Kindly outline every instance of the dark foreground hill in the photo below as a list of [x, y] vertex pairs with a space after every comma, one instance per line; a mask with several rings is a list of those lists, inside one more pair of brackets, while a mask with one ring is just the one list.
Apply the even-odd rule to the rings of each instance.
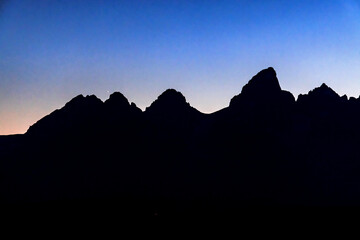
[[297, 102], [292, 94], [281, 89], [274, 69], [268, 68], [258, 73], [243, 88], [240, 94], [231, 99], [230, 106], [212, 114], [204, 114], [192, 107], [181, 93], [171, 89], [165, 91], [144, 112], [118, 92], [111, 95], [104, 103], [95, 96], [77, 96], [60, 109], [53, 112], [36, 123], [23, 135], [0, 137], [0, 194], [3, 206], [13, 207], [50, 206], [58, 209], [67, 208], [89, 207], [93, 210], [106, 207], [133, 214], [168, 214], [188, 212], [215, 213], [238, 211], [248, 208], [276, 206], [360, 206], [360, 99], [342, 97], [324, 84], [305, 95], [299, 95]]

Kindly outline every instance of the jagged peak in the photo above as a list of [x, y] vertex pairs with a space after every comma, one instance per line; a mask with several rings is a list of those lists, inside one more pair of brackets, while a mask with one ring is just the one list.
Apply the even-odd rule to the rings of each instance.
[[162, 93], [150, 106], [146, 108], [145, 112], [173, 112], [178, 110], [183, 109], [191, 108], [190, 104], [188, 103], [182, 93], [174, 89], [168, 89]]
[[70, 100], [67, 104], [69, 104], [75, 102], [82, 101], [85, 97], [81, 94], [78, 95]]
[[87, 95], [85, 98], [85, 99], [90, 100], [94, 100], [100, 102], [98, 101], [102, 102], [102, 100], [97, 97], [97, 96], [93, 94], [91, 95]]
[[324, 89], [328, 89], [329, 87], [324, 83], [322, 83], [320, 87], [320, 88]]
[[267, 94], [265, 95], [275, 92], [280, 92], [281, 88], [279, 82], [277, 78], [276, 72], [272, 67], [268, 67], [270, 68], [264, 69], [258, 73], [253, 77], [251, 79], [242, 89], [241, 94]]
[[122, 93], [118, 92], [113, 92], [105, 102], [106, 105], [110, 105], [125, 106], [130, 106], [130, 104], [128, 100]]
[[266, 68], [259, 72], [253, 77], [249, 81], [242, 89], [241, 93], [233, 97], [230, 102], [230, 106], [241, 104], [246, 102], [252, 104], [256, 103], [257, 104], [265, 104], [269, 102], [278, 101], [295, 101], [293, 95], [289, 92], [282, 90], [279, 83], [276, 72], [273, 67]]
[[297, 102], [302, 103], [310, 104], [319, 103], [327, 105], [329, 101], [333, 102], [334, 101], [338, 101], [342, 100], [343, 101], [347, 101], [348, 99], [346, 95], [342, 96], [341, 98], [339, 94], [338, 94], [332, 89], [324, 83], [323, 82], [320, 86], [314, 89], [309, 91], [308, 94], [300, 94], [298, 97]]
[[95, 104], [99, 104], [103, 103], [101, 99], [98, 98], [94, 95], [86, 95], [86, 97], [85, 97], [81, 94], [79, 94], [79, 95], [70, 100], [69, 102], [65, 104], [65, 108], [73, 107], [75, 106], [79, 106], [83, 104], [90, 104], [88, 103]]
[[308, 95], [311, 96], [331, 97], [336, 98], [340, 98], [340, 96], [331, 88], [324, 83], [322, 83], [321, 86], [314, 89], [310, 91], [309, 91]]
[[186, 103], [186, 99], [181, 92], [178, 91], [174, 89], [168, 89], [162, 93], [158, 98], [158, 100], [163, 100], [161, 99], [175, 101]]
[[80, 103], [84, 101], [85, 97], [81, 94], [78, 95], [70, 100], [70, 101], [65, 104], [66, 109], [68, 107], [69, 107], [80, 104]]
[[109, 99], [107, 100], [114, 99], [123, 99], [127, 101], [128, 101], [126, 97], [120, 92], [113, 92], [109, 97]]
[[190, 104], [186, 102], [186, 98], [184, 97], [182, 93], [174, 89], [168, 89], [162, 93], [151, 105], [149, 108], [154, 107], [152, 106], [160, 105], [170, 107], [177, 106], [188, 105]]

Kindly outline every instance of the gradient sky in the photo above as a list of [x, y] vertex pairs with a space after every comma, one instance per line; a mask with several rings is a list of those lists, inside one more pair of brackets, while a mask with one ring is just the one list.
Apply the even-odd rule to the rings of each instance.
[[243, 85], [259, 71], [270, 66], [275, 68], [282, 88], [296, 95], [307, 92], [325, 82], [341, 95], [358, 97], [360, 93], [360, 0], [268, 0], [209, 1], [135, 0], [122, 1], [62, 0], [0, 0], [0, 134], [24, 133], [33, 123], [66, 103], [78, 94], [94, 94], [105, 101], [113, 91], [119, 91], [143, 110], [167, 88], [175, 88], [183, 93], [192, 106], [203, 112], [209, 113], [228, 106], [230, 99], [241, 91]]

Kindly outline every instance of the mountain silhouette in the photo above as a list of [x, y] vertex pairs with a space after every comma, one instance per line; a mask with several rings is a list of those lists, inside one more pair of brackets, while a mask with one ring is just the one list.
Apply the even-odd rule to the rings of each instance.
[[188, 135], [192, 133], [188, 132], [194, 128], [196, 128], [204, 114], [203, 114], [196, 109], [190, 106], [185, 97], [179, 92], [173, 89], [169, 89], [164, 92], [147, 108], [144, 113], [146, 119], [150, 122], [157, 128], [163, 129], [156, 132], [161, 132], [170, 134], [174, 133], [179, 135]]
[[102, 101], [93, 95], [84, 97], [83, 95], [78, 95], [65, 105], [62, 109], [56, 110], [47, 116], [43, 118], [36, 123], [30, 127], [26, 134], [32, 135], [33, 134], [42, 134], [46, 135], [53, 134], [61, 134], [67, 132], [77, 132], [82, 130], [86, 131], [87, 128], [91, 127], [100, 116], [99, 115], [102, 104]]
[[144, 112], [131, 102], [121, 93], [116, 91], [104, 102], [94, 96], [78, 96], [32, 125], [25, 134], [12, 136], [0, 136], [0, 202], [7, 206], [29, 208], [43, 204], [52, 209], [102, 208], [106, 205], [110, 209], [137, 215], [200, 213], [198, 214], [241, 212], [248, 207], [252, 210], [272, 206], [360, 206], [360, 153], [358, 149], [360, 130], [360, 99], [339, 95], [325, 84], [296, 98], [289, 92], [281, 89], [275, 70], [270, 67], [259, 72], [243, 87], [240, 93], [232, 98], [228, 107], [211, 114], [203, 114], [189, 104], [183, 94], [173, 89], [165, 90]]
[[288, 103], [294, 102], [295, 100], [292, 94], [288, 92], [281, 89], [281, 88], [274, 69], [270, 67], [261, 71], [250, 80], [243, 88], [240, 94], [232, 98], [230, 103], [230, 107], [238, 105], [250, 105], [250, 107], [255, 107], [259, 105], [271, 105], [275, 104], [280, 105]]
[[178, 112], [182, 113], [187, 111], [191, 108], [189, 103], [187, 103], [185, 97], [179, 92], [174, 89], [168, 89], [159, 96], [146, 110], [146, 112], [158, 114], [162, 114], [171, 113], [175, 114]]
[[[309, 91], [308, 95], [304, 95], [300, 94], [298, 98], [298, 102], [302, 104], [308, 104], [306, 103], [312, 104], [316, 103], [314, 104], [329, 105], [334, 104], [341, 101], [342, 100], [340, 96], [333, 90], [324, 83], [319, 87], [318, 87], [313, 90]], [[344, 99], [347, 100], [347, 99], [348, 98]]]
[[128, 101], [124, 95], [119, 92], [114, 92], [114, 93], [110, 95], [109, 99], [105, 101], [105, 103], [109, 108], [113, 108], [114, 111], [119, 110], [125, 110], [129, 109], [130, 105], [129, 101]]

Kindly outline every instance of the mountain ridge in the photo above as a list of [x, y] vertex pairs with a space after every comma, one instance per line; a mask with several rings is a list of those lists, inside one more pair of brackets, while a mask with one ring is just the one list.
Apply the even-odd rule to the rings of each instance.
[[78, 95], [59, 109], [54, 111], [30, 127], [26, 134], [9, 137], [3, 135], [0, 139], [0, 204], [23, 204], [57, 202], [61, 205], [70, 203], [74, 210], [76, 200], [93, 207], [93, 199], [99, 199], [98, 209], [112, 201], [113, 206], [128, 206], [131, 210], [143, 205], [147, 211], [152, 212], [159, 209], [170, 214], [174, 211], [199, 211], [199, 205], [204, 207], [208, 213], [238, 210], [251, 206], [360, 206], [360, 154], [358, 150], [360, 131], [360, 99], [341, 97], [324, 83], [295, 100], [291, 93], [281, 89], [274, 68], [267, 68], [255, 75], [230, 102], [229, 106], [210, 114], [202, 113], [188, 103], [184, 95], [174, 89], [165, 90], [144, 112], [119, 92], [115, 92], [104, 102], [93, 95], [88, 96]]
[[[245, 84], [239, 94], [233, 97], [230, 101], [229, 107], [233, 107], [236, 105], [242, 105], [242, 102], [251, 102], [251, 108], [259, 104], [266, 104], [273, 101], [277, 104], [284, 102], [288, 104], [294, 102], [298, 103], [309, 97], [324, 98], [331, 96], [332, 99], [340, 99], [340, 96], [332, 89], [324, 83], [305, 94], [299, 94], [297, 100], [290, 92], [281, 89], [275, 69], [270, 67], [260, 71]], [[158, 98], [151, 103], [144, 111], [137, 107], [135, 103], [130, 104], [127, 98], [120, 92], [114, 92], [104, 102], [93, 95], [84, 96], [81, 94], [75, 97], [65, 104], [63, 108], [78, 104], [79, 105], [84, 104], [111, 105], [111, 102], [115, 109], [116, 106], [123, 109], [131, 106], [139, 112], [147, 113], [153, 111], [176, 112], [179, 106], [183, 110], [187, 108], [199, 113], [206, 114], [193, 107], [187, 102], [185, 97], [182, 93], [170, 88], [161, 93]], [[360, 101], [360, 96], [357, 98], [352, 97], [348, 99], [345, 94], [343, 100]], [[209, 115], [226, 110], [228, 106], [212, 113], [205, 113]], [[53, 112], [56, 112], [58, 109]]]

